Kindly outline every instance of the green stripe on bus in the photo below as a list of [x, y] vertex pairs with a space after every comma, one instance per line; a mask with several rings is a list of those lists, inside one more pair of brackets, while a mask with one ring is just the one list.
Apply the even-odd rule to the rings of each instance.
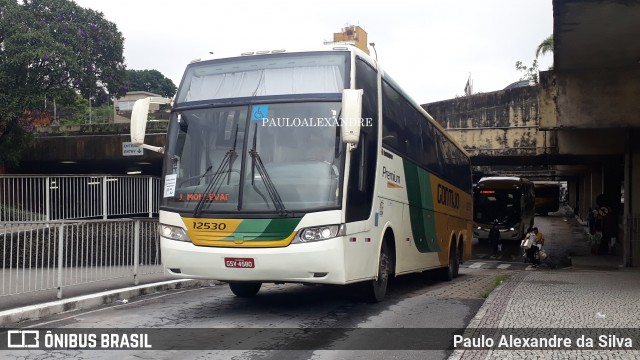
[[260, 236], [260, 240], [281, 240], [285, 238], [289, 237], [301, 220], [301, 218], [285, 218], [281, 219], [273, 219], [271, 222]]
[[407, 196], [409, 204], [409, 209], [410, 221], [412, 233], [416, 247], [421, 252], [437, 252], [440, 250], [436, 237], [436, 230], [433, 200], [433, 195], [431, 191], [431, 183], [429, 173], [406, 160], [403, 160], [403, 164], [407, 190]]
[[258, 241], [281, 240], [289, 237], [302, 218], [287, 218], [285, 219], [244, 219], [238, 226], [234, 233], [225, 238], [224, 240], [237, 240], [238, 236], [242, 240], [254, 240]]

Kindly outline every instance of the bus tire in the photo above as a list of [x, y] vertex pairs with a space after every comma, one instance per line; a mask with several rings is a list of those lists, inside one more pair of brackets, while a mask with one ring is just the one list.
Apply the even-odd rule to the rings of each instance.
[[260, 289], [262, 284], [261, 282], [229, 282], [229, 286], [234, 295], [238, 297], [244, 298], [248, 298], [256, 296]]
[[378, 267], [378, 275], [376, 279], [365, 282], [362, 285], [363, 288], [362, 295], [363, 300], [370, 303], [377, 303], [382, 301], [385, 297], [391, 273], [391, 257], [388, 248], [387, 241], [383, 241], [381, 248]]
[[459, 272], [459, 267], [460, 263], [459, 260], [460, 258], [458, 252], [457, 247], [452, 243], [449, 253], [449, 258], [448, 265], [442, 269], [442, 276], [441, 276], [444, 281], [451, 281], [458, 276]]

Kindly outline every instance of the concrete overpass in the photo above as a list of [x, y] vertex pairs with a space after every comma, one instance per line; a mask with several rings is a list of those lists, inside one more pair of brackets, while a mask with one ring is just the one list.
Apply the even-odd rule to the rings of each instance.
[[[146, 150], [141, 153], [125, 150], [125, 144], [130, 141], [130, 128], [129, 123], [117, 123], [115, 124], [101, 124], [70, 126], [54, 126], [41, 130], [41, 135], [35, 147], [23, 156], [19, 168], [9, 169], [11, 173], [30, 174], [126, 174], [136, 170], [143, 174], [160, 176], [162, 164], [162, 154]], [[145, 143], [156, 146], [164, 146], [167, 125], [167, 121], [148, 122]]]

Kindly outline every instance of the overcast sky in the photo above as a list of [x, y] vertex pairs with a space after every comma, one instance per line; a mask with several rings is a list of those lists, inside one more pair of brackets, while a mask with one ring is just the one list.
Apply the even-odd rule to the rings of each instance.
[[[553, 32], [552, 0], [426, 0], [418, 1], [392, 0], [383, 1], [337, 0], [298, 1], [200, 0], [75, 0], [79, 5], [103, 12], [106, 19], [115, 23], [125, 38], [125, 61], [129, 70], [156, 69], [173, 80], [177, 87], [187, 62], [209, 53], [240, 53], [246, 51], [287, 48], [321, 44], [348, 23], [361, 26], [368, 32], [369, 42], [375, 42], [380, 64], [408, 94], [420, 104], [449, 99], [462, 95], [470, 73], [475, 92], [490, 92], [502, 89], [522, 76], [515, 68], [515, 62], [519, 60], [529, 67], [535, 57], [536, 47]], [[540, 69], [545, 70], [552, 64], [552, 54], [540, 58]]]

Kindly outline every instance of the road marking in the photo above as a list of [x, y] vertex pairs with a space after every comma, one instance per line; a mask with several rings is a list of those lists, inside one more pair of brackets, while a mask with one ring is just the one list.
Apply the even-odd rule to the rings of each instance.
[[474, 263], [470, 265], [469, 264], [469, 268], [479, 268], [483, 265], [487, 263], [481, 262], [476, 262]]
[[499, 269], [506, 269], [510, 267], [512, 265], [510, 264], [501, 264], [496, 267]]

